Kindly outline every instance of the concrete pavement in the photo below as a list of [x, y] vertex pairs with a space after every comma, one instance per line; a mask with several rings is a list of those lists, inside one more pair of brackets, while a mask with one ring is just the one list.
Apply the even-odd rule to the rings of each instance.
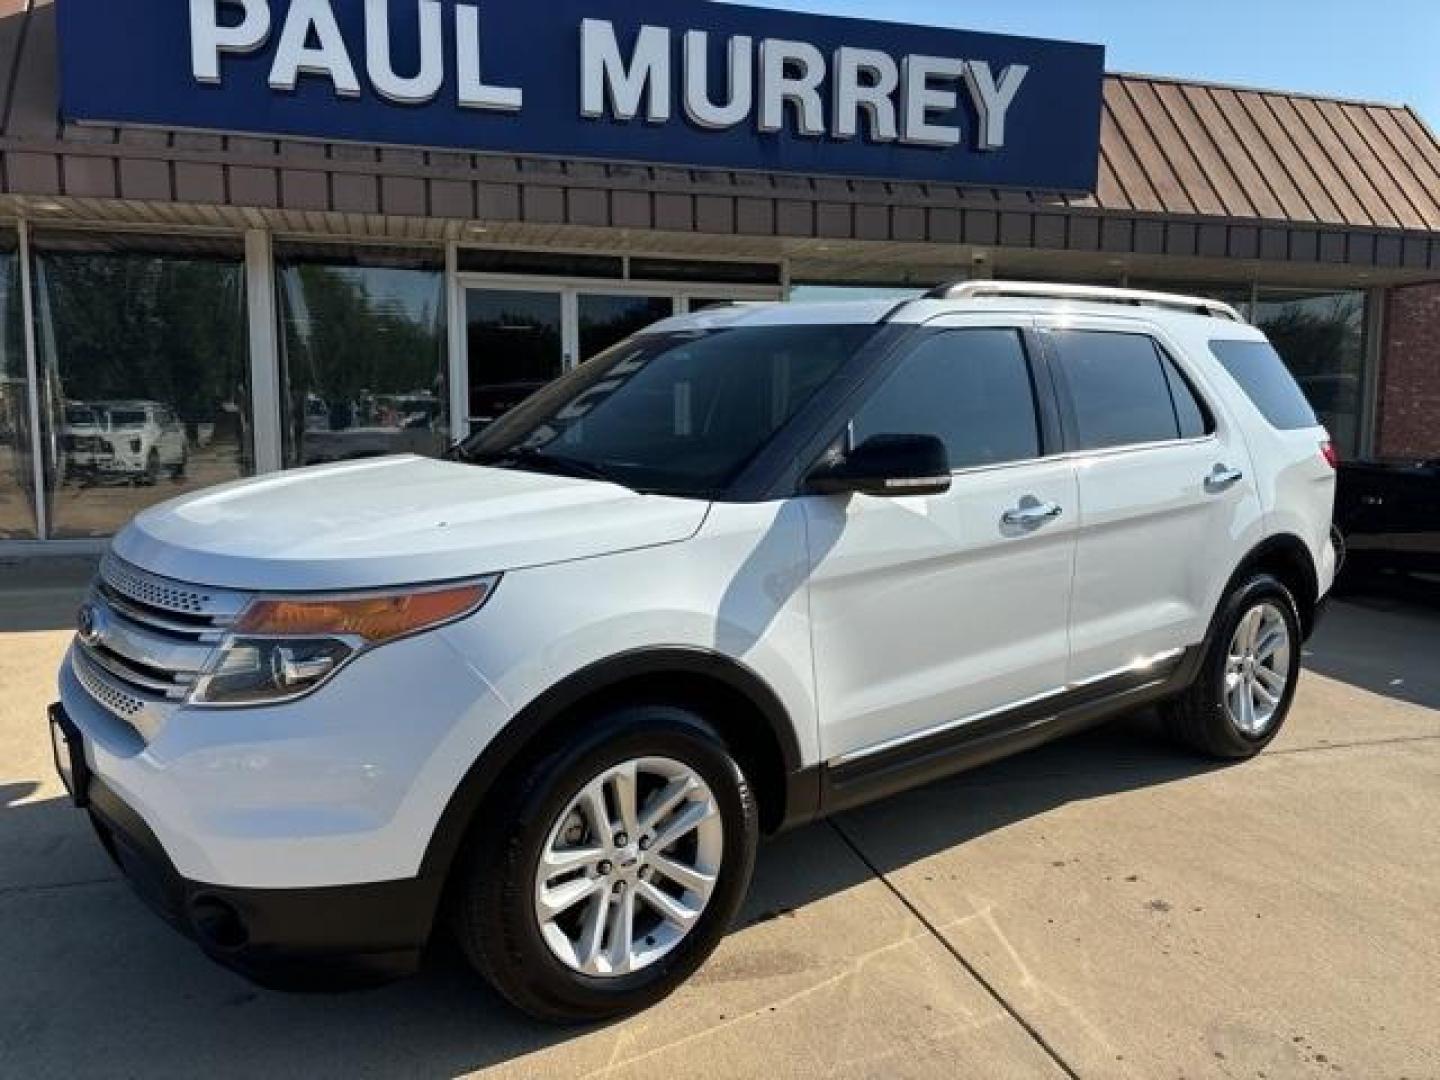
[[1389, 600], [1342, 603], [1312, 645], [1298, 702], [1282, 740], [1253, 764], [1217, 769], [1169, 749], [1144, 716], [801, 830], [766, 846], [743, 921], [691, 984], [648, 1014], [596, 1029], [557, 1030], [528, 1023], [503, 1006], [441, 949], [423, 976], [376, 992], [294, 998], [258, 990], [212, 965], [132, 898], [53, 779], [42, 718], [86, 567], [0, 570], [0, 1076], [501, 1076], [1208, 1077], [1440, 1077], [1440, 691], [1440, 614]]

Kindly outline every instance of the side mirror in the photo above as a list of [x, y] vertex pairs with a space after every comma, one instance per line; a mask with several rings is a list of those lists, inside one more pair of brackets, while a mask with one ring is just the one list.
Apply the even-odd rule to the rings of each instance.
[[866, 440], [841, 460], [819, 466], [807, 478], [806, 486], [809, 491], [821, 494], [859, 493], [879, 497], [896, 497], [940, 494], [950, 490], [952, 479], [947, 450], [939, 438], [928, 435], [879, 435]]

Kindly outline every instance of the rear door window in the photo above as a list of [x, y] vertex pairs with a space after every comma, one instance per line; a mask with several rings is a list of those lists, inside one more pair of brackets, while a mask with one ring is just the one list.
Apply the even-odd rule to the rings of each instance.
[[1215, 340], [1210, 343], [1212, 352], [1272, 426], [1284, 430], [1296, 430], [1320, 426], [1314, 410], [1276, 350], [1266, 341]]
[[[1149, 335], [1107, 331], [1057, 330], [1050, 334], [1058, 355], [1060, 371], [1070, 394], [1079, 449], [1093, 450], [1177, 440], [1183, 432], [1166, 364]], [[1195, 417], [1190, 416], [1187, 421], [1192, 429]], [[1191, 407], [1199, 408], [1191, 395]]]

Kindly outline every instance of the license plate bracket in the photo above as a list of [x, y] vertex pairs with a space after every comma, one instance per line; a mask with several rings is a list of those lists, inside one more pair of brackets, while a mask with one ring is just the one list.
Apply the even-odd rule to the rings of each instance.
[[53, 758], [56, 770], [75, 806], [82, 808], [87, 805], [91, 773], [85, 756], [83, 736], [59, 703], [49, 707], [48, 717]]

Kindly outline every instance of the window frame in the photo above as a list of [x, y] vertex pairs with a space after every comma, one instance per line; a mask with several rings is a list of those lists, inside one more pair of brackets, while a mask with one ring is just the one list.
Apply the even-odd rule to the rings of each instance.
[[[1111, 455], [1172, 447], [1202, 444], [1218, 439], [1221, 414], [1202, 387], [1158, 328], [1149, 324], [1119, 325], [1113, 323], [1101, 324], [1079, 321], [1065, 326], [1047, 326], [1041, 329], [1040, 335], [1051, 366], [1061, 409], [1067, 455], [1078, 457]], [[1080, 440], [1078, 416], [1071, 382], [1055, 336], [1057, 331], [1131, 336], [1147, 339], [1155, 351], [1176, 423], [1177, 437], [1094, 448], [1084, 446]], [[1170, 380], [1164, 369], [1167, 362], [1174, 368], [1191, 392], [1206, 422], [1206, 432], [1198, 436], [1184, 436]]]

